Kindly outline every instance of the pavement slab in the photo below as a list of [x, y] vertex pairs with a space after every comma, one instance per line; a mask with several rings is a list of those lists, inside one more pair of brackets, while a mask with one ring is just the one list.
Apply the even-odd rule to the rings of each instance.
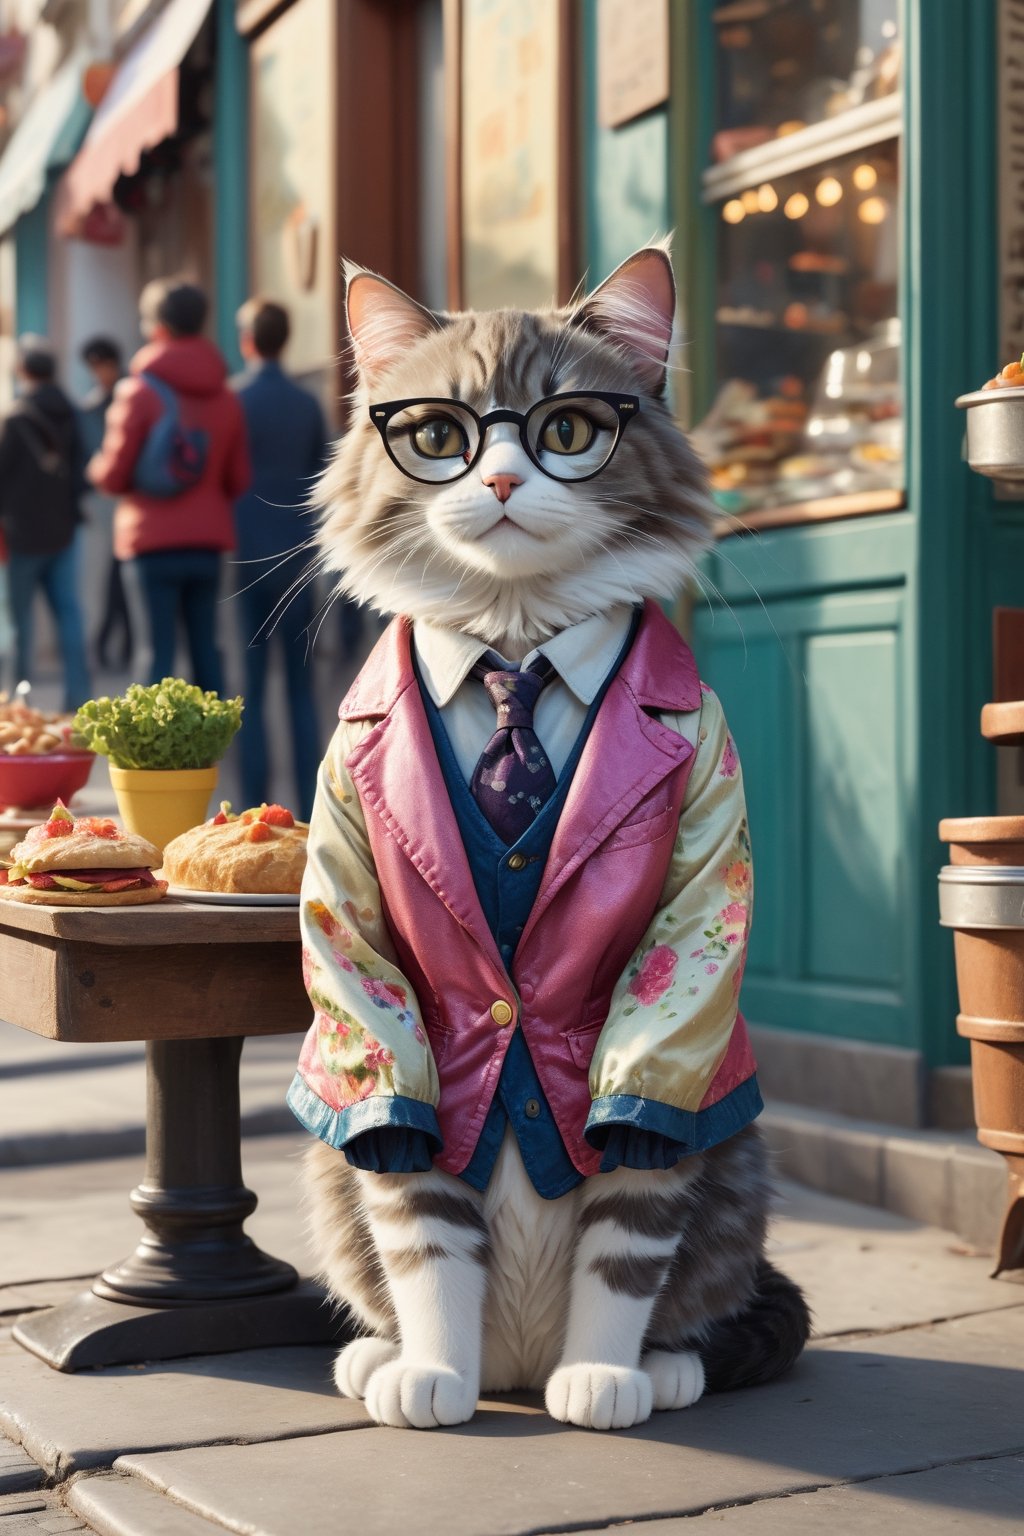
[[[928, 1471], [760, 1501], [743, 1506], [714, 1510], [699, 1517], [649, 1522], [642, 1527], [644, 1536], [703, 1536], [721, 1532], [728, 1536], [818, 1536], [827, 1531], [847, 1536], [876, 1536], [880, 1533], [898, 1532], [900, 1536], [1006, 1536], [1020, 1531], [1024, 1517], [1024, 1456], [971, 1462]], [[592, 1528], [575, 1536], [606, 1536], [607, 1529]]]
[[[118, 1157], [145, 1150], [145, 1044], [137, 1042], [75, 1044], [44, 1039], [0, 1020], [0, 1168]], [[285, 1133], [296, 1124], [285, 1103], [302, 1037], [289, 1034], [247, 1038], [240, 1063], [240, 1096], [243, 1134]]]
[[770, 1252], [774, 1262], [801, 1285], [810, 1303], [816, 1336], [883, 1331], [979, 1312], [1024, 1305], [1024, 1270], [992, 1280], [992, 1257], [978, 1253], [951, 1236], [885, 1211], [824, 1195], [782, 1180], [771, 1229]]
[[78, 1514], [63, 1507], [54, 1495], [47, 1494], [15, 1495], [0, 1495], [0, 1531], [3, 1536], [69, 1536], [73, 1533], [88, 1533], [90, 1529]]
[[331, 1379], [332, 1350], [328, 1347], [281, 1347], [63, 1375], [7, 1339], [0, 1338], [0, 1429], [27, 1452], [52, 1479], [61, 1480], [85, 1468], [109, 1466], [123, 1450], [153, 1450], [228, 1442], [232, 1445], [367, 1426], [362, 1406], [339, 1397]]
[[1024, 1358], [1024, 1307], [868, 1340], [825, 1342], [812, 1347], [789, 1378], [764, 1388], [709, 1398], [688, 1412], [659, 1414], [635, 1430], [604, 1435], [567, 1428], [550, 1421], [534, 1397], [487, 1400], [471, 1424], [435, 1435], [371, 1427], [354, 1437], [331, 1433], [278, 1438], [259, 1445], [209, 1445], [169, 1452], [131, 1451], [114, 1461], [114, 1470], [134, 1476], [192, 1513], [249, 1536], [296, 1536], [296, 1492], [301, 1490], [303, 1536], [337, 1536], [339, 1518], [363, 1536], [392, 1536], [403, 1529], [427, 1536], [514, 1536], [701, 1514], [709, 1510], [869, 1479], [891, 1478], [973, 1458], [1010, 1457], [1024, 1452], [1020, 1373], [1012, 1363]]
[[[144, 1160], [137, 1156], [63, 1165], [0, 1169], [0, 1289], [68, 1278], [90, 1280], [102, 1269], [131, 1253], [142, 1236], [145, 1228], [129, 1206], [129, 1193], [142, 1177]], [[245, 1229], [259, 1246], [308, 1274], [312, 1266], [300, 1206], [300, 1160], [310, 1138], [299, 1129], [286, 1135], [253, 1137], [242, 1142], [243, 1177], [259, 1198], [257, 1208]]]
[[[215, 1524], [175, 1503], [138, 1479], [111, 1472], [83, 1475], [69, 1487], [66, 1501], [69, 1509], [88, 1523], [88, 1528], [98, 1536], [175, 1536], [223, 1536], [224, 1528], [219, 1522]], [[1, 1524], [1, 1536], [8, 1536]]]

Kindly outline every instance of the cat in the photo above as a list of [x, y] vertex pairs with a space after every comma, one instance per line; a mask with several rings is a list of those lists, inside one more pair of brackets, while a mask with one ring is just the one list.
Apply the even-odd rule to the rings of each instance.
[[[704, 472], [664, 401], [676, 296], [667, 242], [636, 252], [587, 298], [548, 312], [431, 313], [377, 275], [347, 264], [347, 312], [359, 381], [352, 420], [319, 487], [322, 557], [343, 592], [397, 618], [348, 696], [320, 778], [303, 899], [304, 973], [316, 1014], [288, 1102], [315, 1136], [305, 1166], [311, 1229], [326, 1285], [363, 1331], [337, 1355], [335, 1385], [383, 1424], [428, 1428], [468, 1421], [482, 1392], [539, 1389], [554, 1419], [594, 1429], [625, 1428], [714, 1391], [770, 1380], [793, 1365], [810, 1332], [804, 1297], [764, 1256], [770, 1182], [752, 1060], [736, 1002], [749, 922], [749, 863], [738, 759], [714, 695], [696, 680], [691, 655], [657, 608], [691, 579], [711, 516]], [[528, 855], [475, 854], [469, 881], [467, 766], [495, 725], [484, 691], [466, 675], [466, 657], [485, 647], [496, 668], [586, 636], [599, 638], [607, 679], [578, 705], [550, 682], [537, 705], [536, 732], [559, 774], [560, 809], [547, 853]], [[513, 869], [541, 884], [513, 934], [485, 892], [500, 877], [505, 903], [516, 901]], [[455, 651], [477, 719], [451, 713], [436, 667]], [[551, 1177], [536, 1173], [537, 1136], [546, 1136]], [[499, 1070], [533, 1096], [516, 1100]]]

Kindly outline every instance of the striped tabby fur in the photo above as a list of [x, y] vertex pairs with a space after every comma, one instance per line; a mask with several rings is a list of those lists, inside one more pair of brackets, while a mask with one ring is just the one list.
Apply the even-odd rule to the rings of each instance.
[[[349, 316], [360, 379], [353, 422], [319, 488], [328, 512], [320, 536], [323, 565], [340, 574], [337, 588], [379, 608], [462, 628], [514, 658], [550, 634], [618, 603], [675, 595], [692, 572], [709, 513], [704, 473], [663, 400], [675, 294], [665, 250], [655, 247], [632, 258], [592, 296], [561, 312], [432, 315], [379, 279], [349, 268]], [[315, 1142], [308, 1154], [308, 1189], [314, 1239], [329, 1289], [366, 1333], [340, 1352], [334, 1376], [342, 1393], [362, 1399], [379, 1423], [428, 1427], [468, 1420], [482, 1391], [538, 1388], [555, 1418], [596, 1428], [628, 1427], [658, 1409], [686, 1407], [705, 1391], [767, 1380], [788, 1368], [807, 1340], [808, 1316], [800, 1292], [763, 1258], [769, 1184], [761, 1136], [753, 1128], [666, 1171], [621, 1170], [592, 1178], [558, 1200], [543, 1201], [532, 1188], [510, 1132], [484, 1196], [443, 1172], [381, 1176], [351, 1169], [342, 1153]], [[508, 427], [494, 428], [478, 468], [453, 484], [425, 486], [399, 476], [382, 451], [365, 405], [417, 396], [459, 398], [483, 412], [499, 406], [524, 411], [546, 395], [576, 389], [636, 392], [643, 401], [609, 466], [593, 481], [566, 485], [539, 474]], [[515, 526], [500, 525], [484, 474], [515, 476]]]

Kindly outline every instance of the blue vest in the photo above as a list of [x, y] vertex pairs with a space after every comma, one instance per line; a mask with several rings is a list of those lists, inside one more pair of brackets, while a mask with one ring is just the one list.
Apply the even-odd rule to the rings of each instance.
[[[537, 893], [554, 833], [575, 771], [607, 686], [617, 670], [617, 662], [588, 712], [571, 753], [558, 778], [557, 789], [516, 843], [507, 846], [487, 821], [463, 777], [438, 708], [420, 680], [421, 693], [434, 744], [468, 860], [481, 908], [508, 971]], [[558, 1198], [583, 1180], [570, 1160], [543, 1093], [521, 1029], [517, 1026], [509, 1046], [495, 1095], [474, 1155], [460, 1177], [481, 1192], [488, 1186], [508, 1122], [515, 1132], [525, 1169], [542, 1198]]]

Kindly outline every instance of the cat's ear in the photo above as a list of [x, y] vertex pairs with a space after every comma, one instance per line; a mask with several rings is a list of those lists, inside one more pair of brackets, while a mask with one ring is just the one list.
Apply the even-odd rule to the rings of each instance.
[[344, 267], [346, 282], [346, 313], [356, 363], [363, 379], [371, 385], [406, 353], [412, 344], [439, 326], [436, 318], [388, 281], [346, 260]]
[[626, 353], [646, 392], [659, 396], [664, 390], [676, 299], [675, 283], [666, 243], [643, 249], [627, 259], [583, 302], [573, 316], [573, 323], [607, 338]]

